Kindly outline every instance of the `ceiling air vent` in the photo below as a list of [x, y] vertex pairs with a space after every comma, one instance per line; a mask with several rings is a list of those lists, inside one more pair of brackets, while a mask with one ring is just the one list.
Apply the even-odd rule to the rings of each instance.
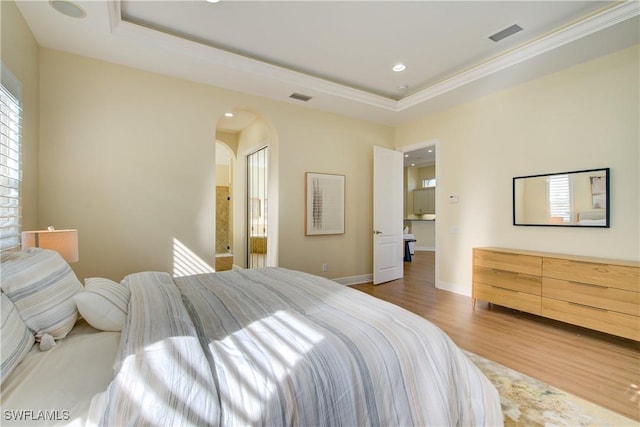
[[523, 30], [523, 28], [516, 24], [513, 25], [494, 34], [488, 37], [492, 40], [495, 42], [498, 42], [514, 34]]
[[313, 98], [310, 96], [298, 93], [292, 93], [289, 97], [293, 99], [294, 99], [305, 102], [306, 102]]

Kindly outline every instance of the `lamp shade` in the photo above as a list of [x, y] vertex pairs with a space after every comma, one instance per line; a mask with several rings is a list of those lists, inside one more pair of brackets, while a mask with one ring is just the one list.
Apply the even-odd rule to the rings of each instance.
[[29, 248], [36, 247], [46, 249], [51, 249], [57, 251], [68, 263], [76, 262], [79, 260], [78, 247], [78, 234], [77, 230], [57, 230], [52, 229], [48, 230], [28, 231], [22, 232], [22, 250]]

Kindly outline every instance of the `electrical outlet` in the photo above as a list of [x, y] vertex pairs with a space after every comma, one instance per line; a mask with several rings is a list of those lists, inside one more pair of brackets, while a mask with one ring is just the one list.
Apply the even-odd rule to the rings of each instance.
[[322, 266], [322, 271], [325, 272], [328, 270], [328, 265], [325, 263], [323, 263]]

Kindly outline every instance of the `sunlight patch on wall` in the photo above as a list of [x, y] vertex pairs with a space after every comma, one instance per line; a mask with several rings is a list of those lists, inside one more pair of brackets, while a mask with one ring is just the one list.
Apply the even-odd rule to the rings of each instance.
[[181, 242], [175, 238], [173, 240], [173, 276], [178, 277], [196, 274], [209, 273], [215, 272], [215, 269], [208, 264]]

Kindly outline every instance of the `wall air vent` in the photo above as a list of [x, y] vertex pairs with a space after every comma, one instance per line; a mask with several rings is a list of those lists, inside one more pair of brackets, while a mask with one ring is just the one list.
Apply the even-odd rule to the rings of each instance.
[[516, 24], [513, 25], [494, 34], [488, 37], [492, 40], [495, 42], [498, 42], [506, 38], [523, 30], [523, 28]]
[[298, 101], [308, 102], [308, 101], [313, 98], [310, 96], [298, 93], [292, 93], [289, 97], [293, 99], [300, 100]]

